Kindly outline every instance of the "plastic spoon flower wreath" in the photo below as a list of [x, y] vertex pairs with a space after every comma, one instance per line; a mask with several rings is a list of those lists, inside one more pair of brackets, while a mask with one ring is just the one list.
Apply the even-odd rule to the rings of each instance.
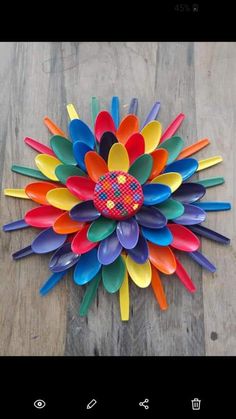
[[68, 136], [47, 117], [43, 120], [52, 134], [49, 147], [29, 137], [24, 142], [40, 153], [35, 157], [36, 169], [13, 165], [12, 170], [17, 173], [39, 179], [22, 189], [4, 189], [5, 195], [29, 199], [40, 205], [26, 212], [23, 219], [3, 225], [3, 231], [11, 231], [32, 226], [42, 230], [28, 246], [11, 255], [16, 260], [34, 253], [41, 254], [53, 252], [49, 264], [51, 275], [40, 289], [41, 295], [46, 295], [64, 276], [68, 271], [72, 271], [75, 283], [86, 287], [79, 311], [81, 316], [87, 315], [101, 281], [108, 294], [119, 292], [121, 320], [129, 320], [129, 283], [130, 279], [140, 288], [151, 286], [161, 309], [165, 310], [168, 306], [160, 274], [176, 275], [190, 293], [197, 290], [188, 273], [175, 254], [175, 250], [183, 251], [204, 268], [212, 272], [217, 269], [199, 250], [200, 244], [199, 235], [223, 244], [229, 244], [229, 239], [218, 233], [203, 226], [208, 211], [229, 210], [231, 203], [200, 201], [206, 192], [206, 188], [224, 183], [222, 176], [194, 181], [188, 181], [195, 173], [223, 161], [219, 155], [198, 161], [190, 156], [210, 143], [206, 137], [185, 148], [183, 139], [175, 134], [184, 119], [184, 114], [179, 114], [163, 133], [161, 123], [156, 120], [160, 107], [160, 102], [155, 103], [141, 126], [137, 114], [138, 100], [132, 99], [128, 113], [120, 122], [120, 109], [118, 97], [112, 97], [111, 112], [105, 110], [99, 111], [99, 101], [92, 97], [92, 121], [94, 131], [80, 118], [72, 104], [67, 106], [70, 119]]

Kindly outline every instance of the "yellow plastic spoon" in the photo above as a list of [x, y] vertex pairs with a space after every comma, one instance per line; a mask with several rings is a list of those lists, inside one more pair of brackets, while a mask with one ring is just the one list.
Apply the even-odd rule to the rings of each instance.
[[128, 255], [126, 259], [126, 264], [128, 272], [131, 278], [137, 286], [141, 288], [145, 288], [149, 286], [151, 282], [151, 278], [152, 274], [150, 261], [148, 260], [143, 264], [139, 264], [137, 263]]
[[129, 158], [128, 153], [124, 145], [120, 143], [114, 143], [109, 152], [108, 159], [108, 167], [109, 171], [121, 171], [128, 172], [129, 168]]
[[172, 192], [172, 193], [176, 190], [178, 189], [182, 182], [182, 177], [179, 173], [175, 172], [170, 172], [158, 176], [153, 179], [152, 179], [151, 183], [158, 183], [163, 184], [169, 186]]
[[73, 104], [68, 104], [67, 106], [67, 110], [70, 120], [77, 119], [79, 119], [80, 118]]
[[[124, 321], [128, 321], [129, 319], [129, 283], [127, 269], [125, 269], [125, 274], [123, 282], [119, 291], [119, 296], [120, 310], [121, 320]], [[122, 258], [125, 263], [125, 260], [123, 256], [122, 257]]]
[[142, 129], [141, 134], [143, 135], [145, 143], [145, 153], [150, 153], [155, 150], [160, 141], [161, 136], [162, 132], [162, 127], [159, 121], [154, 120], [150, 122]]
[[224, 160], [223, 159], [222, 156], [214, 156], [209, 158], [201, 160], [198, 161], [198, 169], [196, 170], [197, 172], [205, 169], [215, 165], [219, 163]]
[[52, 189], [48, 192], [46, 196], [46, 200], [54, 207], [64, 210], [70, 211], [74, 206], [81, 202], [81, 201], [74, 196], [67, 188], [55, 188], [57, 189]]
[[48, 178], [55, 181], [59, 181], [59, 180], [55, 174], [55, 170], [58, 165], [61, 165], [61, 161], [54, 157], [46, 154], [40, 154], [35, 157], [35, 161], [36, 165], [41, 172], [42, 173]]
[[28, 195], [25, 193], [25, 189], [15, 189], [8, 188], [4, 189], [4, 195], [14, 197], [26, 199], [30, 199]]

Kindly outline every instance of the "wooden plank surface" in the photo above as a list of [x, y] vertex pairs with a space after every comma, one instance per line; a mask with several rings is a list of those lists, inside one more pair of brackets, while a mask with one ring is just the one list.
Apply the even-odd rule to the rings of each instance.
[[[0, 97], [1, 165], [2, 187], [21, 187], [34, 180], [10, 172], [11, 163], [34, 166], [33, 160], [37, 153], [25, 145], [23, 140], [26, 135], [47, 143], [50, 135], [43, 125], [43, 116], [48, 115], [66, 132], [68, 119], [66, 108], [66, 103], [74, 103], [82, 119], [91, 124], [90, 100], [93, 95], [100, 99], [101, 108], [109, 109], [111, 96], [118, 95], [121, 103], [121, 116], [126, 115], [131, 97], [139, 97], [139, 115], [142, 121], [156, 99], [162, 101], [159, 117], [164, 129], [180, 111], [187, 114], [179, 133], [188, 144], [206, 136], [211, 139], [211, 145], [197, 155], [198, 159], [221, 153], [225, 159], [223, 163], [200, 174], [200, 178], [224, 174], [226, 181], [224, 185], [207, 191], [207, 199], [235, 201], [235, 185], [233, 179], [235, 160], [235, 130], [234, 111], [236, 103], [236, 43], [151, 43], [0, 43], [0, 84], [2, 93]], [[150, 289], [141, 290], [131, 283], [131, 317], [128, 323], [121, 323], [117, 295], [109, 295], [100, 287], [96, 301], [87, 318], [79, 318], [78, 309], [84, 290], [76, 286], [68, 275], [46, 298], [39, 297], [38, 288], [50, 274], [47, 267], [48, 256], [32, 256], [17, 262], [11, 260], [11, 253], [28, 244], [37, 233], [36, 229], [1, 234], [0, 329], [0, 355], [228, 355], [236, 355], [235, 312], [235, 250], [234, 243], [235, 233], [233, 211], [225, 213], [209, 213], [207, 225], [232, 238], [232, 246], [224, 247], [203, 239], [202, 251], [217, 265], [218, 271], [213, 275], [203, 271], [184, 254], [181, 259], [193, 278], [198, 290], [193, 296], [187, 293], [175, 276], [162, 276], [169, 305], [167, 312], [160, 311]], [[21, 218], [26, 210], [35, 206], [32, 202], [1, 196], [1, 224]]]

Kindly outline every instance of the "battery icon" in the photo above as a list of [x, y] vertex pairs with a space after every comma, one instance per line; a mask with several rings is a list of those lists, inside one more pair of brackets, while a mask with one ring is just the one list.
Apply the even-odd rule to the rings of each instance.
[[87, 405], [87, 409], [90, 409], [94, 407], [97, 402], [95, 399], [92, 399]]

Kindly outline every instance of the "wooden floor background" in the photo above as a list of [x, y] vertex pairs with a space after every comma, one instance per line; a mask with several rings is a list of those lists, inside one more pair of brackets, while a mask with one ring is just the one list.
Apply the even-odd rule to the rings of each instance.
[[[207, 199], [231, 201], [235, 206], [236, 172], [236, 116], [236, 43], [184, 43], [180, 42], [162, 43], [151, 42], [147, 43], [0, 43], [0, 115], [1, 177], [2, 187], [21, 187], [34, 180], [11, 172], [12, 163], [34, 167], [33, 159], [37, 153], [23, 143], [24, 136], [29, 136], [47, 143], [50, 135], [43, 123], [43, 117], [48, 114], [63, 130], [67, 129], [68, 120], [66, 104], [73, 103], [85, 121], [91, 124], [90, 101], [92, 96], [98, 96], [102, 108], [109, 109], [111, 97], [117, 94], [120, 99], [122, 116], [127, 113], [127, 107], [132, 97], [139, 97], [139, 115], [142, 121], [156, 99], [161, 101], [159, 117], [164, 129], [179, 112], [187, 113], [179, 133], [188, 144], [207, 136], [212, 144], [195, 156], [199, 158], [221, 154], [224, 159], [223, 163], [200, 173], [199, 177], [224, 176], [226, 184], [207, 190]], [[32, 256], [17, 262], [12, 261], [11, 253], [28, 244], [35, 235], [35, 231], [29, 229], [10, 233], [1, 233], [0, 270], [0, 355], [236, 355], [236, 280], [235, 219], [234, 208], [231, 212], [209, 213], [206, 225], [233, 239], [231, 246], [225, 246], [203, 239], [202, 250], [218, 267], [217, 273], [213, 274], [203, 271], [186, 257], [182, 258], [198, 289], [194, 295], [188, 294], [175, 276], [162, 278], [170, 308], [165, 312], [160, 311], [150, 289], [138, 289], [135, 285], [131, 285], [131, 317], [128, 323], [121, 323], [117, 295], [108, 295], [101, 287], [96, 301], [87, 318], [79, 318], [78, 307], [84, 292], [68, 276], [45, 298], [39, 296], [38, 290], [49, 274], [47, 263], [49, 256]], [[27, 201], [1, 195], [1, 225], [22, 217], [25, 211], [36, 205]]]

